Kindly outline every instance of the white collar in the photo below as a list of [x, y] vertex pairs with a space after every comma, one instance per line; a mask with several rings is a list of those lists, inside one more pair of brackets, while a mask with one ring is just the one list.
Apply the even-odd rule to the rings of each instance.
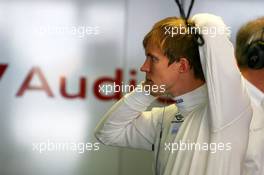
[[189, 112], [193, 110], [193, 109], [202, 104], [205, 104], [208, 100], [207, 88], [206, 84], [203, 85], [191, 91], [180, 96], [174, 97], [175, 102], [176, 100], [176, 105], [178, 108], [180, 112]]
[[246, 79], [244, 77], [246, 85], [248, 93], [249, 93], [251, 99], [256, 105], [261, 106], [264, 108], [264, 93], [257, 88], [250, 82]]

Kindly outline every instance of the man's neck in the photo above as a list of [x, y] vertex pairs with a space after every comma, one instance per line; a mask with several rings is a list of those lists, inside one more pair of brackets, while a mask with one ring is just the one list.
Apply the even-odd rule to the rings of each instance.
[[264, 68], [256, 70], [254, 69], [243, 68], [242, 70], [241, 68], [241, 72], [244, 77], [252, 84], [257, 88], [264, 93]]
[[185, 81], [181, 83], [181, 88], [176, 90], [173, 94], [173, 92], [171, 93], [173, 97], [174, 96], [175, 97], [180, 96], [187, 93], [192, 91], [200, 87], [205, 84], [205, 82], [199, 79], [193, 79], [193, 81], [187, 82]]

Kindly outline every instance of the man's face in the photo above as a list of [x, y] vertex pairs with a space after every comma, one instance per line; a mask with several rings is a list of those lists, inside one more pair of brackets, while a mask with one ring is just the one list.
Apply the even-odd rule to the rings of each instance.
[[152, 44], [148, 44], [145, 50], [146, 59], [140, 69], [141, 71], [146, 73], [146, 84], [150, 84], [152, 85], [154, 84], [159, 86], [164, 85], [167, 91], [168, 92], [175, 84], [176, 83], [179, 76], [179, 66], [176, 62], [169, 65], [169, 59], [162, 53], [161, 49], [156, 46]]

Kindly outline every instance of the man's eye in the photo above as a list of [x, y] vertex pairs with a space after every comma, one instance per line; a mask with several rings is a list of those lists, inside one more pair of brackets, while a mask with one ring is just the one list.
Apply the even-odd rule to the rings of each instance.
[[148, 56], [149, 59], [150, 57], [150, 60], [154, 62], [158, 62], [160, 60], [157, 58], [152, 56]]

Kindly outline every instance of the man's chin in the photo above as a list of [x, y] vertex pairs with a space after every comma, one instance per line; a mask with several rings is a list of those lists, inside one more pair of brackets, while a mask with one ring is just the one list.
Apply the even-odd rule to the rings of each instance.
[[154, 82], [152, 80], [148, 79], [146, 79], [145, 82], [145, 84], [154, 85]]

